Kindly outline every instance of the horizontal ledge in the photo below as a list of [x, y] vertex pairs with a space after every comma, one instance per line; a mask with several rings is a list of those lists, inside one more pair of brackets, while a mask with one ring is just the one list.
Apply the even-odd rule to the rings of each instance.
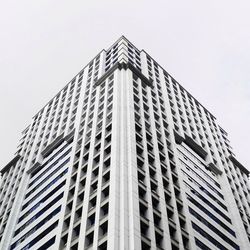
[[42, 163], [43, 159], [47, 157], [48, 155], [65, 141], [68, 145], [69, 144], [73, 141], [74, 137], [75, 129], [73, 129], [70, 133], [65, 136], [64, 137], [62, 133], [60, 136], [59, 136], [50, 144], [41, 152], [42, 157], [43, 158], [33, 164], [27, 171], [28, 174], [30, 174], [34, 172], [36, 170], [43, 167]]
[[33, 166], [27, 170], [28, 175], [29, 174], [33, 172], [39, 168], [41, 167], [41, 163], [37, 161], [38, 162], [35, 162]]
[[248, 175], [250, 174], [249, 170], [245, 167], [232, 155], [231, 154], [228, 158], [230, 159], [232, 163], [236, 166], [243, 172], [247, 175]]
[[219, 174], [220, 176], [222, 173], [222, 172], [214, 163], [210, 162], [207, 167], [207, 168], [213, 172], [217, 175]]
[[70, 133], [65, 136], [63, 136], [63, 134], [60, 135], [52, 141], [53, 142], [49, 144], [41, 153], [41, 154], [44, 158], [46, 157], [56, 148], [62, 143], [65, 141], [68, 143], [69, 143], [73, 141], [75, 129], [73, 129]]
[[180, 144], [186, 139], [183, 137], [174, 130], [174, 132], [175, 142], [178, 144]]
[[73, 129], [70, 133], [63, 138], [64, 140], [65, 141], [69, 144], [70, 143], [73, 141], [74, 137], [75, 129]]
[[185, 134], [185, 138], [179, 134], [179, 133], [174, 130], [174, 134], [175, 140], [177, 144], [181, 144], [183, 142], [188, 146], [197, 154], [203, 159], [205, 160], [207, 155], [207, 152], [199, 145], [190, 137], [186, 135]]
[[21, 157], [20, 155], [16, 155], [7, 165], [3, 167], [0, 171], [2, 174], [4, 173], [13, 166], [14, 166]]
[[107, 78], [117, 69], [122, 70], [120, 69], [125, 69], [125, 70], [129, 69], [130, 70], [142, 80], [142, 82], [151, 87], [152, 87], [152, 81], [147, 78], [144, 74], [142, 74], [140, 70], [139, 70], [129, 62], [125, 63], [126, 62], [117, 62], [95, 82], [95, 86], [97, 86], [99, 85]]
[[186, 135], [185, 134], [185, 138], [184, 142], [193, 150], [202, 158], [205, 160], [207, 155], [207, 152], [200, 146], [190, 137]]
[[61, 144], [64, 140], [63, 134], [61, 134], [61, 135], [57, 137], [54, 141], [47, 146], [41, 153], [44, 158], [48, 156], [51, 152]]

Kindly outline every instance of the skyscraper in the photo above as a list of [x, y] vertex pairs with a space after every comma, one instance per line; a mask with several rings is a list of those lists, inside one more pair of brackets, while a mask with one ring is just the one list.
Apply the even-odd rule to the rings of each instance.
[[200, 249], [204, 250], [225, 249], [250, 249], [250, 187], [248, 178], [249, 172], [236, 158], [228, 141], [227, 134], [220, 126], [215, 117], [152, 58], [143, 50], [139, 50], [123, 36], [107, 50], [103, 50], [33, 117], [29, 126], [24, 129], [15, 157], [1, 170], [0, 201], [0, 249], [73, 249], [117, 250], [152, 249]]

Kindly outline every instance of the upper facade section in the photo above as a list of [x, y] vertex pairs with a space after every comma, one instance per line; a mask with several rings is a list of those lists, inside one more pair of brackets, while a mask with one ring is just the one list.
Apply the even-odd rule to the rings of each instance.
[[[226, 204], [230, 204], [230, 210], [240, 211], [235, 221], [242, 219], [242, 226], [238, 232], [245, 230], [248, 235], [241, 241], [245, 242], [246, 237], [250, 237], [250, 203], [249, 198], [250, 188], [247, 177], [250, 172], [238, 162], [233, 153], [228, 141], [226, 132], [220, 127], [212, 114], [204, 107], [152, 58], [143, 50], [139, 50], [123, 36], [114, 43], [108, 50], [103, 50], [87, 65], [53, 98], [33, 117], [30, 125], [23, 131], [17, 153], [13, 160], [1, 170], [2, 178], [0, 188], [0, 237], [2, 244], [11, 248], [26, 249], [36, 244], [38, 239], [55, 229], [59, 225], [56, 221], [36, 238], [33, 233], [40, 230], [41, 223], [31, 229], [34, 217], [25, 226], [23, 219], [34, 211], [31, 205], [44, 192], [54, 191], [53, 186], [59, 180], [64, 182], [67, 177], [70, 190], [67, 196], [68, 211], [72, 211], [71, 199], [75, 196], [74, 208], [78, 207], [78, 201], [84, 205], [83, 211], [87, 211], [87, 199], [73, 191], [78, 187], [85, 197], [90, 197], [89, 209], [96, 206], [97, 197], [87, 196], [86, 192], [99, 190], [100, 198], [109, 196], [119, 197], [116, 192], [116, 180], [110, 178], [117, 165], [121, 164], [119, 173], [126, 184], [137, 179], [141, 184], [141, 198], [151, 189], [152, 197], [148, 201], [154, 200], [155, 209], [159, 209], [157, 200], [167, 200], [163, 210], [166, 214], [166, 206], [172, 198], [176, 197], [176, 210], [182, 214], [182, 205], [181, 194], [188, 187], [187, 196], [193, 202], [192, 196], [196, 195], [201, 201], [200, 208], [207, 204], [208, 199], [200, 199], [202, 192], [211, 202], [210, 209], [217, 213], [222, 208], [227, 211]], [[74, 234], [83, 235], [77, 228], [73, 234], [62, 235], [63, 246], [69, 249]], [[82, 246], [90, 247], [96, 237], [86, 232], [86, 244], [81, 240]], [[15, 230], [14, 238], [10, 239], [14, 229], [11, 223], [17, 220], [19, 215], [15, 211], [24, 211]], [[223, 203], [223, 194], [230, 193], [230, 187], [233, 195], [228, 197], [229, 203]], [[181, 175], [178, 170], [182, 170], [187, 186], [180, 186]], [[105, 184], [109, 180], [114, 186], [101, 190], [101, 183]], [[155, 236], [157, 244], [161, 246], [162, 230], [158, 231], [159, 235]], [[230, 241], [233, 248], [238, 250], [238, 245], [223, 236], [225, 245]], [[102, 238], [107, 232], [107, 221], [100, 230]], [[171, 207], [167, 216], [172, 220], [174, 212]], [[149, 228], [141, 224], [142, 236]], [[230, 223], [229, 214], [219, 214]], [[193, 227], [197, 232], [204, 232], [195, 223]], [[204, 218], [193, 212], [197, 222]], [[74, 228], [65, 219], [68, 231]], [[147, 178], [151, 181], [148, 189], [144, 182]], [[110, 157], [121, 158], [117, 163]], [[154, 223], [160, 226], [159, 219], [155, 219]], [[123, 156], [130, 152], [129, 160]], [[86, 183], [92, 186], [88, 189], [84, 187]], [[54, 180], [53, 175], [62, 171]], [[131, 196], [122, 188], [126, 197]], [[66, 164], [70, 153], [70, 165]], [[33, 186], [38, 180], [42, 180], [37, 186]], [[209, 188], [210, 192], [203, 188], [204, 184]], [[98, 177], [103, 169], [103, 178]], [[222, 207], [218, 210], [212, 203], [216, 205]], [[160, 185], [165, 191], [159, 192]], [[133, 189], [129, 188], [132, 198]], [[235, 198], [234, 208], [231, 202]], [[42, 223], [48, 223], [45, 217]], [[205, 226], [210, 225], [204, 219]], [[216, 226], [214, 232], [220, 232]], [[133, 170], [135, 175], [130, 179]], [[219, 188], [226, 186], [227, 190]], [[60, 209], [53, 214], [59, 214]], [[175, 226], [172, 232], [174, 238]], [[124, 174], [124, 169], [129, 172]], [[62, 221], [62, 216], [57, 217]], [[185, 225], [185, 221], [179, 225]], [[57, 188], [61, 189], [60, 183]], [[74, 216], [78, 213], [73, 211]], [[116, 228], [112, 226], [116, 233]]]
[[[40, 126], [42, 126], [41, 132], [46, 126], [46, 131], [50, 131], [45, 135], [41, 133], [41, 137], [45, 137], [45, 144], [38, 148], [43, 150], [58, 136], [64, 133], [64, 135], [69, 134], [74, 128], [74, 119], [77, 111], [80, 92], [84, 90], [84, 86], [90, 81], [97, 84], [119, 67], [128, 67], [148, 84], [153, 82], [159, 85], [166, 94], [169, 104], [169, 109], [173, 123], [173, 128], [177, 137], [187, 141], [194, 141], [194, 145], [201, 154], [206, 151], [210, 162], [216, 166], [218, 163], [218, 157], [223, 155], [227, 157], [222, 158], [222, 165], [235, 158], [226, 133], [218, 124], [215, 117], [203, 106], [151, 57], [143, 50], [138, 49], [126, 38], [122, 35], [108, 50], [103, 50], [92, 60], [48, 103], [33, 117], [32, 122], [23, 132], [23, 136], [18, 147], [17, 155], [22, 155], [22, 150], [26, 148], [25, 140], [30, 142], [32, 134], [36, 135]], [[241, 165], [240, 170], [244, 169], [244, 172], [248, 174], [248, 170]], [[46, 123], [40, 124], [41, 120], [44, 115]], [[38, 159], [33, 159], [32, 165]], [[239, 164], [234, 165], [239, 166]]]

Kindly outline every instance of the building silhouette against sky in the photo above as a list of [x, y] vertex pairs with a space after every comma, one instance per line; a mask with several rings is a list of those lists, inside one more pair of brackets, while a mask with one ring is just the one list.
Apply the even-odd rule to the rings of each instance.
[[197, 249], [207, 250], [222, 249], [250, 249], [250, 187], [248, 179], [249, 171], [237, 161], [227, 138], [227, 133], [221, 128], [213, 115], [143, 50], [139, 50], [123, 36], [108, 50], [103, 50], [33, 117], [29, 126], [24, 129], [15, 157], [1, 169], [0, 202], [0, 249], [73, 249], [117, 250], [152, 249], [156, 250]]

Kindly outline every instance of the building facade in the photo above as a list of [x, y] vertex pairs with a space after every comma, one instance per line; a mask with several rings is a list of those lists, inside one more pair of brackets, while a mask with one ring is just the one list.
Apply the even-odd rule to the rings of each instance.
[[139, 50], [123, 36], [107, 50], [103, 50], [33, 117], [29, 126], [24, 130], [15, 156], [1, 171], [0, 200], [0, 249], [22, 250], [27, 249], [75, 249], [116, 250], [153, 249], [157, 250], [198, 249], [206, 250], [223, 249], [250, 250], [250, 186], [248, 178], [249, 171], [237, 161], [227, 138], [227, 134], [219, 125], [215, 117], [204, 107], [150, 56], [143, 50]]

